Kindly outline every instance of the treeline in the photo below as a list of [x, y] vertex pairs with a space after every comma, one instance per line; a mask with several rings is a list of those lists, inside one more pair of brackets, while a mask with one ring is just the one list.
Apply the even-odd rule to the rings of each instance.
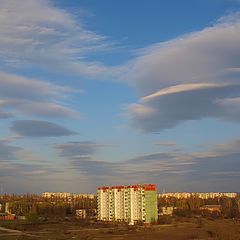
[[10, 212], [19, 216], [25, 216], [32, 213], [36, 213], [38, 216], [47, 217], [57, 217], [74, 216], [77, 209], [84, 209], [89, 210], [96, 209], [97, 203], [96, 197], [94, 198], [81, 198], [73, 199], [49, 198], [43, 198], [36, 195], [26, 195], [24, 196], [11, 196], [11, 198], [8, 196], [4, 198], [0, 199], [0, 203], [2, 204], [2, 211], [6, 209], [6, 205], [9, 212]]
[[34, 201], [43, 200], [45, 199], [41, 196], [34, 194], [26, 194], [22, 195], [8, 194], [3, 194], [5, 195], [0, 195], [0, 202], [6, 202], [10, 201], [23, 200], [25, 199], [29, 201]]
[[[32, 194], [22, 195], [23, 196], [15, 195], [4, 195], [0, 196], [0, 203], [2, 206], [2, 213], [5, 209], [7, 204], [8, 211], [19, 216], [25, 216], [31, 213], [35, 213], [43, 217], [60, 217], [71, 216], [75, 215], [76, 209], [85, 209], [90, 212], [95, 209], [97, 209], [97, 198], [71, 198], [67, 198], [63, 199], [54, 197], [55, 198], [44, 198], [40, 196]], [[158, 208], [169, 206], [170, 207], [174, 207], [174, 215], [181, 216], [190, 216], [198, 214], [205, 216], [219, 217], [230, 218], [240, 218], [240, 198], [239, 196], [235, 198], [222, 197], [218, 198], [201, 199], [203, 198], [194, 197], [179, 199], [172, 197], [162, 197], [158, 198]], [[220, 205], [220, 211], [212, 211], [203, 210], [202, 207], [207, 205]]]
[[[184, 198], [180, 199], [172, 197], [160, 197], [162, 198], [158, 198], [158, 208], [169, 206], [175, 207], [174, 208], [174, 214], [180, 216], [187, 216], [199, 214], [206, 216], [210, 215], [214, 217], [235, 218], [240, 218], [240, 197], [232, 198], [225, 197], [215, 198], [204, 199], [196, 197]], [[207, 205], [219, 205], [220, 207], [220, 211], [210, 211], [204, 210], [201, 208]]]

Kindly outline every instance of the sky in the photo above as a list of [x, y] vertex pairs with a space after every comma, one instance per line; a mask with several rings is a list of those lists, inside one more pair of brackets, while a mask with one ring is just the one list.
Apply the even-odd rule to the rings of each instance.
[[23, 0], [0, 0], [0, 185], [1, 193], [41, 193], [47, 191], [56, 192], [95, 193], [98, 186], [144, 183], [156, 183], [159, 191], [176, 192], [186, 191], [191, 192], [239, 192], [240, 162], [240, 0], [167, 0], [123, 0], [119, 1], [105, 0]]

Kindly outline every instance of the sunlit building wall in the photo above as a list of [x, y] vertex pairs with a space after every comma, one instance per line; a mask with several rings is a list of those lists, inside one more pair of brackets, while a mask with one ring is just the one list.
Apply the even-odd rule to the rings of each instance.
[[98, 188], [97, 196], [98, 204], [98, 220], [107, 221], [124, 221], [133, 224], [137, 222], [142, 222], [149, 223], [157, 221], [157, 190], [156, 185], [152, 184], [142, 184], [144, 185], [120, 186], [107, 186]]

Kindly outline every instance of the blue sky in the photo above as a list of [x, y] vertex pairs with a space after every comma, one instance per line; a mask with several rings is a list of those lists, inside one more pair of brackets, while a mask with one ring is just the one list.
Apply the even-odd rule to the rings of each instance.
[[56, 0], [25, 0], [21, 4], [16, 0], [0, 0], [0, 122], [0, 184], [7, 193], [16, 193], [54, 191], [85, 192], [94, 192], [99, 185], [131, 184], [148, 182], [157, 184], [160, 192], [164, 187], [167, 191], [239, 191], [240, 160], [240, 87], [239, 83], [240, 71], [240, 2], [236, 0], [137, 1], [85, 0], [72, 1]]

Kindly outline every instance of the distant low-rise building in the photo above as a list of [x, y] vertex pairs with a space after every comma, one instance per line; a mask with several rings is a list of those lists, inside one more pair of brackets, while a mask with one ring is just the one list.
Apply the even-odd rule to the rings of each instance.
[[194, 193], [184, 192], [176, 192], [172, 193], [164, 193], [157, 195], [160, 197], [168, 198], [173, 197], [179, 199], [181, 199], [195, 197], [203, 199], [216, 198], [226, 197], [229, 198], [233, 198], [237, 197], [237, 193], [233, 193], [229, 192], [230, 193], [211, 192], [202, 193], [198, 192]]
[[77, 208], [76, 213], [75, 215], [77, 219], [87, 219], [85, 218], [91, 219], [96, 218], [97, 210], [98, 209], [78, 209]]
[[87, 210], [85, 209], [77, 209], [76, 212], [76, 218], [81, 219], [85, 219], [87, 216]]
[[76, 199], [83, 198], [94, 199], [95, 195], [93, 194], [74, 194], [67, 192], [44, 192], [43, 194], [42, 192], [42, 197], [47, 198], [54, 198], [71, 199], [71, 198]]
[[165, 207], [161, 207], [159, 210], [159, 215], [162, 216], [167, 215], [172, 216], [173, 215], [174, 207], [172, 206], [163, 206]]
[[204, 210], [211, 212], [211, 213], [215, 212], [219, 212], [220, 214], [221, 210], [221, 205], [205, 205], [203, 206], [199, 209]]
[[44, 192], [43, 194], [42, 192], [42, 197], [47, 198], [67, 198], [71, 196], [71, 193], [65, 192]]
[[74, 199], [84, 198], [93, 199], [94, 199], [96, 195], [94, 194], [74, 194], [72, 195]]

